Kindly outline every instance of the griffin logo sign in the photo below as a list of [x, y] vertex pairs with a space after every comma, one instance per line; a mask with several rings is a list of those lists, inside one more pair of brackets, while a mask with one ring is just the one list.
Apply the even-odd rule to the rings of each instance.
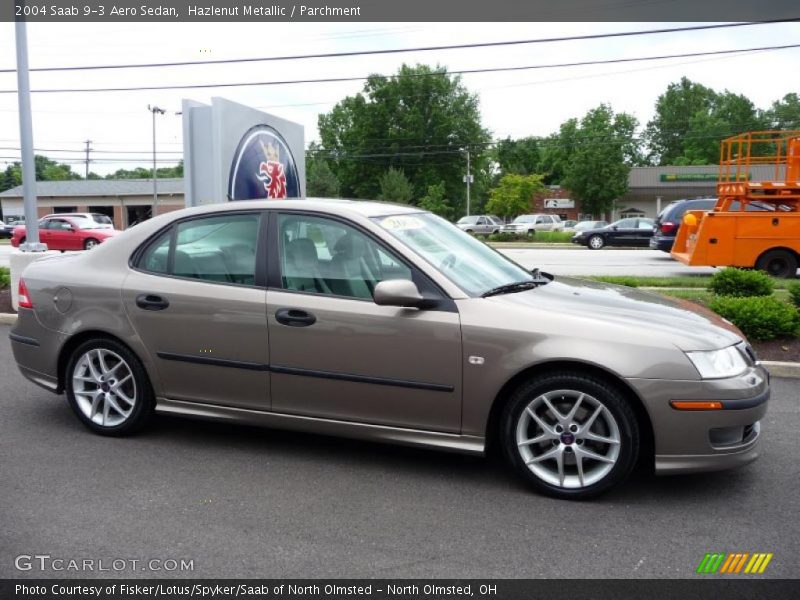
[[258, 125], [247, 131], [238, 144], [230, 170], [228, 190], [229, 199], [234, 200], [291, 198], [300, 196], [300, 184], [295, 160], [284, 138], [272, 127], [265, 125]]

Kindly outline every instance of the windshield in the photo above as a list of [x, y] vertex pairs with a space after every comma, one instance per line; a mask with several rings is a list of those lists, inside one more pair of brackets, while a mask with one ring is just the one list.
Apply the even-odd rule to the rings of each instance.
[[459, 219], [458, 224], [472, 224], [476, 223], [478, 217], [474, 216], [466, 216]]
[[438, 270], [471, 296], [479, 296], [488, 291], [501, 286], [524, 281], [534, 281], [531, 273], [478, 240], [441, 218], [430, 213], [407, 214], [377, 217], [372, 220], [402, 243], [421, 256]]
[[113, 221], [107, 216], [103, 214], [99, 214], [93, 213], [92, 216], [93, 220], [98, 223], [103, 224], [109, 225], [113, 225]]
[[522, 215], [517, 217], [512, 221], [515, 223], [527, 223], [534, 222], [535, 220], [535, 215]]
[[94, 221], [90, 219], [83, 217], [71, 217], [72, 222], [77, 225], [78, 229], [96, 229], [101, 228], [101, 224]]

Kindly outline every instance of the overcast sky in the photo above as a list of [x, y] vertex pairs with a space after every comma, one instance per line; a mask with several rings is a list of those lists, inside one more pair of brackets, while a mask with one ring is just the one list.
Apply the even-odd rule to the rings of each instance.
[[[685, 26], [690, 24], [602, 23], [426, 24], [422, 23], [322, 24], [113, 24], [39, 24], [28, 24], [30, 67], [45, 67], [236, 58], [470, 43]], [[578, 117], [603, 101], [611, 104], [615, 110], [631, 112], [644, 124], [652, 117], [655, 100], [668, 84], [684, 75], [713, 88], [745, 94], [761, 108], [791, 92], [800, 92], [800, 48], [743, 55], [601, 66], [465, 75], [464, 84], [479, 95], [483, 122], [495, 138], [550, 134], [569, 117]], [[31, 74], [31, 89], [260, 81], [395, 73], [401, 63], [441, 64], [453, 70], [594, 60], [800, 43], [800, 22], [614, 39], [416, 53], [247, 64]], [[166, 108], [169, 114], [157, 117], [157, 145], [176, 161], [182, 149], [180, 107], [182, 97], [207, 103], [213, 95], [225, 97], [304, 124], [307, 143], [317, 138], [317, 117], [342, 98], [360, 91], [362, 82], [215, 89], [102, 93], [32, 94], [34, 142], [38, 152], [57, 158], [81, 157], [84, 140], [90, 139], [94, 150], [134, 152], [139, 154], [93, 153], [92, 170], [103, 175], [121, 167], [148, 166], [152, 143], [150, 103]], [[19, 154], [19, 132], [16, 94], [0, 94], [0, 168]], [[0, 23], [0, 69], [15, 68], [14, 23]], [[16, 73], [0, 73], [0, 90], [16, 89]], [[100, 162], [125, 156], [140, 162]], [[82, 163], [72, 168], [83, 174]]]

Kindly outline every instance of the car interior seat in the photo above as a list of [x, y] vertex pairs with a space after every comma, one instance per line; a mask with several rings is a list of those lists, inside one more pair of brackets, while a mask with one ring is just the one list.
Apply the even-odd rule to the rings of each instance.
[[310, 291], [320, 293], [332, 293], [321, 275], [318, 254], [314, 242], [308, 238], [299, 238], [285, 243], [285, 261], [283, 277], [284, 286], [288, 289], [300, 291]]

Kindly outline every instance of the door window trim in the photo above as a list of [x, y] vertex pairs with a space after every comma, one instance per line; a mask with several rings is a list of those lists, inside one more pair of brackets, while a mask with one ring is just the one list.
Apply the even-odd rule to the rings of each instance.
[[[191, 215], [170, 222], [152, 234], [136, 248], [129, 258], [128, 265], [130, 269], [147, 275], [214, 285], [219, 285], [253, 289], [267, 289], [267, 253], [268, 211], [261, 209], [247, 209], [204, 213], [200, 215]], [[186, 222], [211, 218], [229, 216], [245, 216], [252, 215], [258, 216], [254, 280], [253, 285], [239, 283], [215, 281], [171, 274], [174, 268], [174, 258], [178, 226]], [[167, 267], [168, 273], [161, 273], [144, 269], [140, 265], [143, 255], [152, 244], [157, 242], [159, 238], [169, 231], [170, 239]]]
[[269, 214], [269, 226], [267, 238], [268, 251], [267, 272], [267, 289], [271, 291], [312, 296], [320, 298], [332, 298], [374, 303], [374, 299], [288, 289], [283, 287], [280, 263], [280, 252], [278, 222], [280, 215], [304, 216], [332, 220], [347, 226], [366, 236], [384, 251], [411, 271], [413, 281], [418, 287], [421, 294], [430, 293], [435, 295], [436, 305], [424, 310], [444, 312], [458, 312], [455, 302], [436, 282], [415, 265], [399, 254], [371, 231], [359, 224], [344, 217], [330, 213], [312, 210], [300, 209], [273, 208], [268, 210]]

